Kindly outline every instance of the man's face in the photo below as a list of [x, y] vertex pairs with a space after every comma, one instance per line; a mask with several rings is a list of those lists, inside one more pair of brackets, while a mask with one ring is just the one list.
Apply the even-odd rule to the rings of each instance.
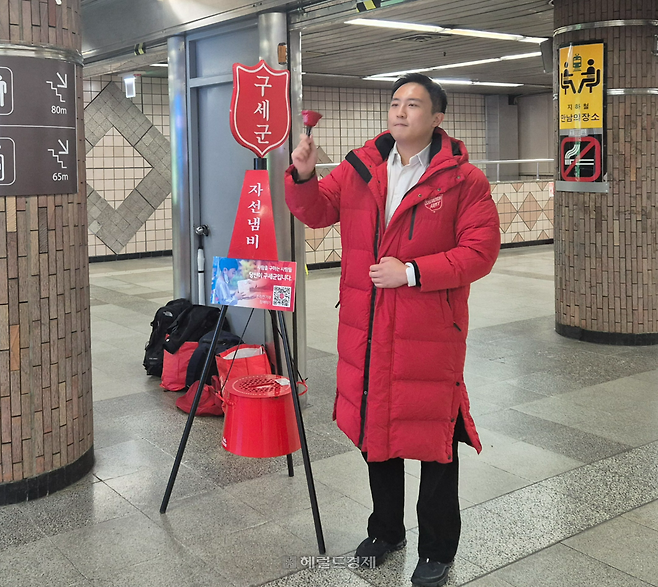
[[432, 114], [432, 104], [430, 95], [426, 88], [416, 83], [407, 83], [399, 88], [395, 93], [392, 98], [388, 113], [388, 128], [395, 140], [402, 143], [411, 144], [429, 144], [435, 128], [439, 126], [443, 120], [445, 114], [438, 112]]

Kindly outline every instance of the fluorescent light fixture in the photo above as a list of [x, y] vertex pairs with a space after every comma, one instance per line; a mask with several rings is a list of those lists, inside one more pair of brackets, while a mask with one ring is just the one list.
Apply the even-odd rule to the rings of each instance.
[[523, 35], [493, 32], [473, 30], [471, 29], [460, 29], [456, 28], [448, 30], [450, 34], [474, 37], [500, 40], [519, 41], [525, 37]]
[[530, 58], [535, 57], [541, 57], [541, 52], [533, 52], [531, 53], [506, 55], [501, 57], [484, 59], [475, 61], [461, 62], [425, 68], [418, 68], [414, 69], [391, 72], [365, 77], [365, 80], [379, 78], [383, 76], [396, 78], [409, 73], [418, 73], [439, 70], [473, 66], [505, 61]]
[[125, 88], [125, 94], [127, 98], [132, 98], [136, 96], [136, 83], [135, 85], [136, 77], [133, 75], [128, 75], [123, 77], [124, 84]]
[[[454, 79], [448, 78], [444, 79], [436, 78], [432, 80], [441, 85], [459, 85], [480, 86], [503, 87], [519, 87], [525, 84], [518, 83], [498, 82], [493, 82], [477, 81], [465, 79]], [[371, 76], [363, 79], [374, 81], [395, 82], [399, 76], [382, 75], [380, 76]]]
[[345, 21], [345, 24], [350, 24], [401, 30], [406, 30], [419, 32], [456, 35], [499, 40], [526, 42], [539, 44], [547, 39], [544, 38], [534, 37], [529, 37], [518, 34], [502, 33], [469, 29], [444, 27], [435, 25], [430, 25], [365, 18], [357, 18]]
[[150, 67], [157, 67], [164, 68], [168, 68], [168, 63], [154, 63], [156, 64], [151, 64]]
[[541, 51], [537, 52], [534, 52], [519, 54], [508, 55], [500, 57], [500, 61], [512, 60], [523, 59], [537, 57], [541, 57]]
[[440, 33], [449, 30], [439, 26], [418, 24], [414, 23], [408, 23], [396, 21], [390, 21], [374, 19], [358, 18], [346, 21], [345, 24], [349, 24], [384, 28], [402, 30], [407, 30], [419, 32], [436, 33]]

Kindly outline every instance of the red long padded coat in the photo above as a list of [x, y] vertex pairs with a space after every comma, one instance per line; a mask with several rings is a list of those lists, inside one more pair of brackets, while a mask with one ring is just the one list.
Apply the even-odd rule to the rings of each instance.
[[[286, 201], [292, 213], [311, 228], [325, 227], [340, 222], [342, 250], [338, 344], [337, 393], [334, 414], [338, 427], [374, 462], [397, 457], [447, 463], [452, 459], [452, 444], [457, 416], [461, 410], [469, 442], [479, 453], [481, 446], [469, 408], [469, 401], [463, 378], [468, 322], [467, 302], [470, 284], [490, 272], [500, 248], [499, 218], [485, 175], [470, 163], [464, 145], [437, 128], [432, 141], [429, 167], [416, 185], [408, 191], [386, 228], [384, 222], [387, 187], [387, 158], [395, 141], [387, 131], [354, 151], [325, 179], [295, 183], [291, 166], [286, 175]], [[385, 256], [415, 263], [421, 286], [377, 290], [369, 277], [369, 267]]]

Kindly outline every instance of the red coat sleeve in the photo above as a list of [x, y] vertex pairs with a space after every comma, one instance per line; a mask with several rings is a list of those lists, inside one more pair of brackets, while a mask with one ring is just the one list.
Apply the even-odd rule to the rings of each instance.
[[489, 182], [484, 174], [477, 168], [472, 166], [462, 185], [462, 190], [455, 220], [455, 230], [457, 246], [445, 252], [420, 257], [415, 259], [420, 275], [421, 291], [430, 291], [455, 288], [467, 285], [481, 278], [490, 272], [498, 255], [500, 247], [500, 237], [499, 218], [496, 206], [491, 196]]
[[285, 200], [292, 214], [298, 219], [311, 228], [318, 228], [327, 227], [340, 221], [340, 204], [341, 186], [345, 172], [345, 161], [319, 182], [316, 175], [304, 183], [295, 183], [292, 176], [294, 166], [290, 166], [286, 172], [285, 179]]

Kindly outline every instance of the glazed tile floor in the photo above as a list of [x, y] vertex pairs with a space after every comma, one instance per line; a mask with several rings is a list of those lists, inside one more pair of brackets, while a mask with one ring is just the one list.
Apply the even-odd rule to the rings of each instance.
[[[414, 505], [418, 484], [419, 464], [408, 462], [408, 546], [376, 570], [351, 571], [348, 557], [364, 536], [370, 502], [366, 470], [360, 455], [331, 422], [335, 362], [337, 270], [311, 272], [308, 282], [309, 400], [304, 415], [328, 558], [319, 558], [300, 453], [295, 455], [296, 476], [288, 477], [284, 458], [259, 460], [236, 457], [220, 448], [222, 418], [205, 418], [196, 420], [167, 514], [158, 511], [186, 417], [173, 406], [178, 394], [162, 392], [140, 365], [154, 310], [172, 297], [170, 258], [91, 264], [92, 338], [96, 466], [83, 481], [54, 495], [28, 503], [0, 508], [0, 586], [142, 587], [267, 585], [273, 587], [307, 586], [384, 587], [407, 586], [416, 561], [417, 534]], [[562, 338], [553, 331], [552, 247], [504, 250], [492, 274], [473, 286], [466, 382], [485, 449], [480, 456], [465, 446], [461, 452], [462, 543], [448, 584], [476, 587], [658, 587], [658, 347], [633, 348], [598, 346]]]

